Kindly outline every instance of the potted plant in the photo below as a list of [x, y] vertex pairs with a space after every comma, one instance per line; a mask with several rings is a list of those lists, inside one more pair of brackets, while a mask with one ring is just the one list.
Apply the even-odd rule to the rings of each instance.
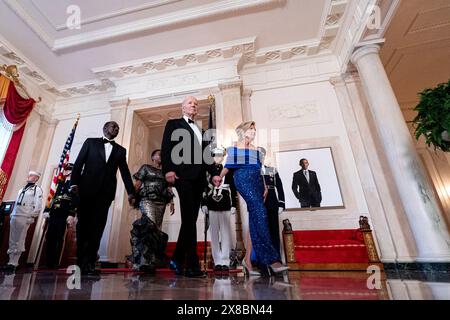
[[415, 136], [417, 140], [422, 134], [425, 138], [425, 141], [428, 146], [433, 145], [435, 149], [439, 149], [445, 152], [450, 152], [450, 139], [449, 135], [450, 129], [450, 80], [446, 83], [439, 84], [435, 89], [426, 89], [420, 93], [420, 103], [413, 109], [419, 113], [417, 115], [412, 122], [416, 125], [415, 132]]

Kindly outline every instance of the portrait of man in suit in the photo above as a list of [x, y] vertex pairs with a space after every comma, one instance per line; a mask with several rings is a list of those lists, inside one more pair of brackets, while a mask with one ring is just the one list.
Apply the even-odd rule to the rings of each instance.
[[119, 125], [113, 121], [104, 123], [102, 138], [90, 138], [86, 139], [74, 164], [72, 172], [71, 187], [72, 192], [79, 195], [78, 221], [76, 229], [77, 237], [77, 263], [81, 270], [82, 274], [96, 274], [100, 273], [95, 268], [100, 243], [107, 220], [108, 212], [110, 206], [115, 197], [117, 182], [116, 174], [119, 168], [128, 196], [128, 200], [131, 206], [134, 202], [134, 188], [131, 176], [126, 160], [126, 149], [114, 141], [119, 132]]
[[301, 169], [293, 174], [292, 185], [292, 190], [295, 196], [299, 201], [302, 208], [315, 207], [319, 207], [322, 200], [321, 188], [315, 171], [308, 170], [309, 164], [308, 159], [302, 158], [299, 162]]

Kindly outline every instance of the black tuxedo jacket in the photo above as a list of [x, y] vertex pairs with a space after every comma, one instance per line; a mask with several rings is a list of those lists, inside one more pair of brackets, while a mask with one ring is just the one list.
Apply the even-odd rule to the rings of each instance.
[[[163, 136], [161, 147], [161, 158], [163, 174], [173, 171], [180, 178], [192, 180], [202, 179], [206, 181], [206, 163], [213, 163], [211, 156], [209, 152], [204, 152], [210, 142], [204, 141], [200, 144], [193, 130], [183, 117], [179, 119], [172, 119], [167, 122]], [[204, 132], [202, 131], [202, 137]]]
[[84, 143], [76, 160], [72, 171], [71, 182], [72, 185], [77, 185], [81, 199], [85, 198], [101, 198], [112, 201], [115, 196], [117, 181], [117, 169], [120, 169], [122, 179], [128, 194], [135, 194], [130, 172], [126, 160], [126, 149], [114, 142], [111, 154], [107, 162], [106, 161], [105, 149], [103, 141], [103, 138], [88, 138]]
[[320, 203], [322, 199], [320, 185], [318, 181], [317, 176], [315, 171], [308, 170], [310, 179], [309, 184], [303, 173], [303, 169], [298, 171], [293, 174], [292, 189], [297, 199], [301, 202], [315, 202]]

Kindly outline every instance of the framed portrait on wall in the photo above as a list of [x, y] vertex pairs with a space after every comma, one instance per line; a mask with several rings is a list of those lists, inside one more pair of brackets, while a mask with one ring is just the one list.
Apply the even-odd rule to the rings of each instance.
[[274, 157], [276, 166], [283, 184], [283, 190], [285, 194], [285, 202], [287, 210], [292, 210], [312, 208], [344, 208], [344, 202], [336, 171], [331, 147], [326, 147], [322, 148], [316, 148], [275, 152]]

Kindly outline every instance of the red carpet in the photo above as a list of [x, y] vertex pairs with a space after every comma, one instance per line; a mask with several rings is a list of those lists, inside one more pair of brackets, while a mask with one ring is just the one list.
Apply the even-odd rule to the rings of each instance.
[[369, 259], [361, 231], [358, 229], [351, 229], [349, 230], [325, 230], [303, 231], [293, 231], [294, 236], [295, 256], [298, 263], [368, 263]]

